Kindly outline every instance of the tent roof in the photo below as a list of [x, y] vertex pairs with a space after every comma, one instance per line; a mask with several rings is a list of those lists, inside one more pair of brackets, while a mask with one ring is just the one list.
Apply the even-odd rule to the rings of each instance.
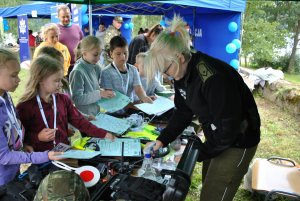
[[244, 12], [246, 4], [246, 0], [164, 0], [166, 1], [160, 0], [156, 1], [144, 0], [52, 0], [58, 2], [71, 3], [77, 3], [88, 4], [89, 1], [93, 5], [93, 11], [95, 10], [94, 6], [99, 10], [104, 11], [108, 13], [112, 13], [116, 14], [121, 13], [125, 14], [148, 15], [160, 15], [164, 14], [168, 10], [172, 9], [176, 7], [198, 7], [214, 9], [240, 12]]
[[[174, 11], [178, 11], [184, 9], [195, 8], [200, 9], [200, 12], [227, 12], [229, 11], [242, 12], [245, 10], [246, 0], [217, 0], [219, 1], [211, 0], [184, 0], [162, 1], [144, 1], [136, 2], [139, 0], [90, 0], [93, 4], [93, 14], [119, 14], [142, 15], [163, 15], [169, 12]], [[26, 14], [31, 17], [32, 10], [36, 10], [38, 17], [45, 17], [49, 18], [51, 15], [50, 7], [57, 5], [57, 3], [49, 2], [39, 2], [34, 3], [0, 9], [0, 16], [5, 18], [16, 17], [17, 15]], [[79, 3], [83, 3], [88, 0], [54, 0], [52, 1], [69, 3], [72, 2]]]
[[[246, 9], [245, 8], [246, 0], [179, 0], [167, 1], [159, 0], [160, 2], [178, 5], [182, 5], [200, 7], [217, 9], [228, 10], [242, 12]], [[125, 3], [127, 4], [131, 2], [144, 2], [142, 3], [150, 2], [154, 2], [150, 0], [52, 0], [52, 2], [74, 3], [81, 4], [106, 4]], [[39, 0], [35, 0], [33, 1], [37, 1]]]
[[207, 12], [226, 12], [230, 11], [243, 12], [245, 8], [245, 4], [236, 4], [238, 3], [232, 4], [224, 1], [216, 3], [215, 1], [184, 0], [182, 1], [163, 1], [141, 2], [122, 3], [116, 4], [97, 4], [93, 5], [93, 14], [99, 13], [104, 14], [125, 14], [123, 13], [134, 15], [163, 15], [169, 12], [174, 11], [178, 11], [183, 9], [196, 8], [200, 9], [200, 13]]
[[19, 15], [26, 14], [30, 16], [31, 18], [32, 10], [36, 10], [37, 12], [37, 16], [41, 18], [50, 18], [51, 14], [50, 8], [53, 6], [57, 5], [57, 3], [49, 2], [35, 2], [35, 3], [20, 5], [21, 6], [9, 7], [0, 9], [0, 16], [2, 16], [4, 18], [9, 18], [16, 17]]

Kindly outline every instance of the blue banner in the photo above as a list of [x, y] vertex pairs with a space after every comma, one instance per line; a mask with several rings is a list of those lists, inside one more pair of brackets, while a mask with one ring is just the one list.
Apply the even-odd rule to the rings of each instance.
[[28, 22], [27, 15], [18, 15], [18, 30], [20, 46], [20, 61], [22, 62], [28, 60], [30, 60], [30, 53], [28, 37]]
[[82, 22], [81, 9], [78, 8], [76, 4], [71, 4], [72, 18], [72, 23], [75, 24], [79, 25], [80, 28], [82, 26]]

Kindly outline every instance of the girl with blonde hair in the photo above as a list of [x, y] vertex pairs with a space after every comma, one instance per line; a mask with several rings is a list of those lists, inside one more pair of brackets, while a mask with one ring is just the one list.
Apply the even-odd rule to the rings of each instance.
[[[53, 47], [47, 46], [43, 46], [39, 51], [39, 56], [46, 55], [50, 56], [50, 57], [62, 62], [63, 65], [64, 63], [64, 58], [61, 52]], [[71, 93], [69, 83], [67, 79], [65, 78], [64, 78], [61, 80], [62, 84], [62, 90], [61, 92], [71, 97]]]
[[57, 25], [53, 23], [49, 23], [42, 27], [42, 29], [41, 29], [44, 40], [36, 49], [34, 54], [33, 59], [37, 57], [40, 53], [40, 49], [45, 46], [48, 46], [53, 47], [62, 53], [64, 60], [64, 76], [67, 76], [68, 74], [68, 69], [70, 65], [71, 57], [68, 48], [63, 44], [58, 41], [59, 31], [59, 29]]
[[200, 198], [201, 201], [213, 200], [232, 201], [243, 177], [247, 172], [249, 164], [255, 153], [258, 144], [260, 140], [260, 119], [255, 101], [250, 91], [236, 70], [226, 63], [201, 52], [191, 52], [189, 44], [190, 39], [185, 27], [185, 23], [180, 17], [175, 16], [167, 30], [163, 31], [155, 40], [152, 44], [145, 60], [147, 80], [152, 80], [158, 71], [165, 74], [174, 79], [176, 109], [166, 128], [161, 133], [157, 139], [153, 149], [156, 150], [163, 146], [167, 146], [170, 142], [174, 141], [191, 122], [194, 115], [198, 116], [203, 129], [206, 141], [199, 144], [199, 150], [198, 161], [203, 162], [202, 177], [203, 183]]
[[143, 88], [148, 96], [155, 96], [155, 93], [163, 91], [167, 89], [162, 85], [161, 84], [157, 77], [155, 77], [149, 82], [147, 81], [147, 77], [145, 77], [145, 68], [148, 68], [144, 65], [144, 61], [147, 55], [148, 54], [143, 52], [136, 55], [136, 62], [135, 66], [136, 66], [139, 72], [140, 77]]
[[61, 62], [45, 55], [42, 55], [34, 60], [31, 66], [29, 80], [26, 85], [25, 91], [20, 99], [19, 103], [17, 106], [17, 111], [19, 112], [21, 121], [28, 132], [25, 138], [25, 142], [32, 146], [37, 151], [42, 151], [52, 149], [57, 144], [61, 142], [69, 145], [68, 136], [68, 123], [72, 124], [74, 127], [90, 136], [113, 139], [113, 135], [102, 129], [98, 128], [85, 119], [81, 113], [73, 106], [72, 102], [67, 95], [59, 93], [62, 86], [61, 80], [63, 79], [63, 68]]
[[100, 108], [97, 102], [102, 98], [111, 98], [115, 96], [114, 92], [110, 90], [106, 90], [100, 89], [101, 77], [101, 69], [98, 62], [100, 58], [101, 53], [100, 42], [99, 38], [92, 36], [87, 36], [79, 43], [76, 50], [76, 54], [78, 59], [69, 77], [72, 95], [72, 98], [74, 102], [76, 107], [82, 112], [89, 115], [96, 115], [100, 112]]
[[20, 168], [20, 164], [25, 163], [29, 163], [38, 164], [57, 159], [55, 156], [60, 153], [51, 151], [35, 152], [28, 153], [21, 150], [24, 150], [23, 141], [25, 131], [20, 121], [11, 97], [8, 92], [14, 92], [18, 86], [20, 81], [19, 75], [20, 69], [20, 65], [16, 56], [11, 52], [5, 49], [0, 48], [0, 157], [0, 189], [6, 184], [14, 179]]

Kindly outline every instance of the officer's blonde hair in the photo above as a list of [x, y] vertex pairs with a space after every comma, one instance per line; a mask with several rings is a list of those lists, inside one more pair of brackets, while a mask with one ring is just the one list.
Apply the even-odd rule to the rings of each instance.
[[22, 95], [19, 101], [21, 103], [31, 99], [37, 95], [38, 93], [39, 87], [39, 83], [50, 76], [60, 71], [64, 72], [63, 71], [63, 66], [62, 62], [50, 57], [50, 56], [43, 54], [33, 60], [30, 67], [30, 71], [29, 78], [26, 84], [24, 93]]
[[12, 52], [4, 48], [0, 48], [0, 69], [2, 68], [6, 68], [6, 63], [9, 61], [13, 60], [18, 61], [18, 59], [16, 55]]
[[144, 65], [148, 67], [144, 69], [148, 81], [152, 80], [155, 76], [158, 71], [162, 73], [164, 72], [166, 67], [172, 62], [175, 63], [172, 65], [177, 65], [177, 72], [178, 70], [179, 61], [177, 55], [179, 54], [183, 54], [187, 60], [190, 58], [190, 44], [189, 46], [190, 39], [189, 35], [185, 27], [186, 23], [183, 19], [178, 16], [174, 16], [173, 20], [169, 23], [169, 27], [161, 32], [154, 41], [151, 45], [150, 49], [147, 53], [148, 55], [145, 60], [145, 64]]
[[80, 58], [84, 52], [87, 52], [92, 50], [96, 48], [98, 48], [100, 52], [101, 48], [101, 42], [99, 38], [94, 36], [87, 36], [81, 40], [78, 44], [74, 51], [75, 53], [76, 60]]

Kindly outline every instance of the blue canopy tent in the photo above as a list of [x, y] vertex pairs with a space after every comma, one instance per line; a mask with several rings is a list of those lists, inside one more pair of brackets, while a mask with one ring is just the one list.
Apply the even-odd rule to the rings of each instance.
[[[174, 14], [178, 14], [183, 17], [191, 29], [191, 34], [193, 38], [193, 44], [196, 49], [229, 63], [233, 61], [237, 61], [239, 51], [237, 46], [240, 46], [239, 41], [240, 37], [241, 17], [241, 13], [245, 10], [246, 2], [245, 0], [220, 0], [216, 1], [212, 0], [179, 0], [175, 1], [161, 1], [141, 2], [137, 2], [113, 4], [94, 4], [92, 8], [92, 14], [112, 14], [116, 15], [120, 14], [143, 15], [161, 15], [165, 16], [164, 19], [172, 19]], [[234, 39], [234, 45], [231, 43]]]
[[20, 5], [21, 6], [9, 7], [0, 9], [0, 16], [4, 18], [15, 18], [19, 15], [25, 14], [29, 17], [32, 17], [32, 12], [33, 10], [37, 11], [37, 17], [42, 18], [50, 18], [51, 14], [50, 8], [53, 6], [55, 6], [59, 3], [47, 2], [33, 2], [35, 3]]
[[[0, 11], [0, 17], [5, 18], [15, 18], [19, 15], [27, 15], [28, 18], [33, 18], [31, 13], [35, 10], [37, 15], [36, 18], [51, 18], [51, 21], [55, 23], [58, 22], [56, 10], [58, 5], [63, 3], [43, 2], [33, 2], [35, 3], [26, 4], [13, 7], [1, 8]], [[104, 24], [111, 24], [113, 19], [115, 15], [110, 13], [107, 14], [101, 14], [101, 21], [106, 23]], [[131, 31], [129, 30], [124, 29], [124, 27], [121, 27], [121, 30], [124, 37], [130, 42], [131, 38]], [[131, 21], [132, 15], [123, 14], [119, 14], [124, 18], [124, 23], [128, 23]], [[96, 30], [98, 28], [99, 22], [97, 23], [95, 20], [96, 24], [93, 24], [93, 28]]]
[[[234, 60], [238, 59], [238, 49], [236, 49], [239, 45], [241, 21], [241, 13], [245, 10], [246, 0], [186, 0], [164, 1], [152, 1], [134, 2], [122, 0], [91, 0], [89, 1], [92, 5], [92, 11], [93, 15], [119, 15], [123, 14], [134, 15], [163, 15], [165, 20], [172, 19], [174, 14], [178, 14], [183, 17], [191, 29], [191, 34], [193, 38], [193, 42], [195, 49], [199, 50], [224, 61], [230, 63]], [[42, 14], [44, 9], [37, 9], [31, 5], [26, 13], [31, 14], [31, 10], [38, 10], [38, 16]], [[48, 15], [51, 15], [50, 8], [54, 3], [36, 3], [35, 6], [44, 5], [50, 9]], [[58, 2], [68, 3], [72, 1], [66, 0], [55, 0]], [[0, 16], [6, 17], [9, 15], [3, 15], [4, 12], [0, 8]], [[86, 1], [80, 0], [76, 0], [76, 3], [83, 3]], [[14, 10], [18, 11], [22, 9], [20, 8]], [[232, 42], [234, 39], [237, 44]], [[18, 15], [15, 13], [10, 15]], [[47, 16], [45, 12], [43, 16]], [[127, 36], [127, 40], [131, 40]]]

